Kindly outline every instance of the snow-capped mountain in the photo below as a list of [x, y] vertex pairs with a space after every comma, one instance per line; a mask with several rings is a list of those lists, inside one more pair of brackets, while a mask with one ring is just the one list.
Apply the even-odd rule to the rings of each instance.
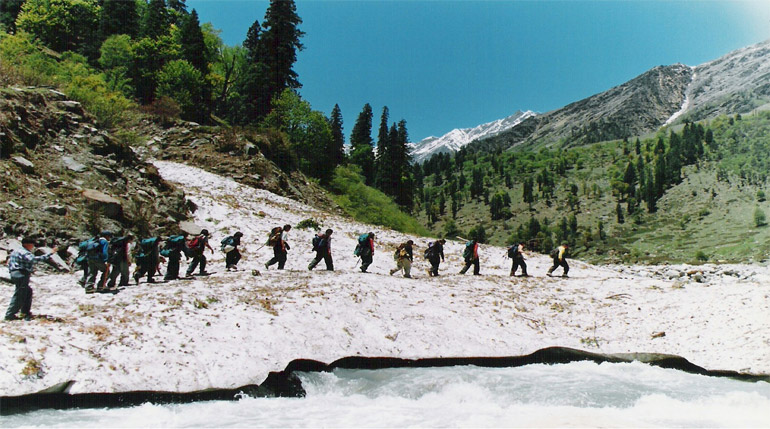
[[524, 112], [518, 111], [514, 115], [488, 123], [482, 124], [472, 128], [459, 129], [455, 129], [440, 137], [431, 136], [413, 144], [412, 153], [414, 162], [420, 163], [428, 159], [435, 154], [449, 152], [453, 152], [457, 151], [468, 144], [479, 139], [493, 136], [510, 129], [518, 125], [523, 121], [531, 117], [536, 116], [536, 113], [529, 111]]

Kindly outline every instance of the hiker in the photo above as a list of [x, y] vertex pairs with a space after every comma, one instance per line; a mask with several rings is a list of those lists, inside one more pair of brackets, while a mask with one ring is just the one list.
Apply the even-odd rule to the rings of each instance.
[[274, 257], [265, 264], [266, 270], [273, 264], [278, 263], [278, 269], [283, 271], [287, 258], [287, 254], [290, 249], [288, 241], [288, 232], [292, 229], [291, 225], [287, 224], [282, 227], [275, 227], [271, 233], [267, 243], [273, 247]]
[[430, 269], [428, 271], [429, 276], [439, 276], [438, 270], [440, 265], [441, 261], [444, 261], [444, 256], [443, 247], [447, 241], [445, 239], [441, 239], [436, 241], [428, 243], [428, 247], [424, 253], [424, 257], [428, 260], [431, 265]]
[[357, 245], [354, 251], [354, 255], [359, 256], [361, 260], [361, 272], [366, 273], [368, 268], [373, 262], [375, 233], [369, 232], [359, 236]]
[[119, 274], [120, 278], [119, 286], [127, 286], [129, 283], [129, 268], [131, 264], [130, 247], [133, 240], [133, 235], [125, 235], [127, 236], [114, 238], [110, 240], [108, 261], [111, 265], [112, 269], [109, 275], [108, 288], [114, 288]]
[[136, 258], [137, 267], [133, 277], [137, 285], [143, 275], [147, 275], [147, 283], [155, 283], [154, 277], [158, 269], [160, 261], [160, 255], [159, 251], [160, 237], [149, 237], [141, 240], [137, 246], [139, 251]]
[[[117, 289], [108, 290], [106, 287], [106, 282], [109, 274], [110, 266], [108, 262], [109, 241], [113, 236], [112, 232], [108, 231], [102, 231], [99, 237], [92, 241], [87, 247], [88, 269], [89, 273], [86, 281], [85, 290], [85, 294], [91, 294], [95, 292], [103, 293], [110, 292], [116, 292]], [[97, 276], [99, 276], [98, 284], [96, 284]]]
[[[34, 264], [43, 261], [49, 260], [57, 251], [57, 247], [53, 248], [51, 253], [39, 256], [34, 256], [35, 240], [29, 236], [22, 239], [22, 248], [14, 250], [10, 255], [8, 261], [9, 274], [12, 282], [15, 286], [15, 290], [5, 315], [5, 320], [10, 321], [19, 319], [23, 319], [28, 321], [32, 319], [31, 308], [33, 292], [29, 284], [31, 275], [34, 271]], [[20, 312], [19, 316], [16, 315]]]
[[524, 259], [524, 255], [523, 251], [525, 246], [524, 243], [520, 243], [512, 245], [508, 249], [507, 256], [512, 259], [512, 265], [510, 273], [510, 276], [514, 276], [519, 266], [522, 270], [521, 277], [528, 277], [527, 271], [527, 267]]
[[567, 278], [568, 276], [569, 267], [566, 260], [566, 253], [569, 247], [567, 243], [562, 243], [562, 245], [556, 248], [551, 251], [550, 255], [553, 259], [553, 266], [547, 271], [547, 276], [552, 277], [552, 273], [560, 266], [563, 267], [563, 273], [561, 277]]
[[474, 266], [473, 275], [480, 275], [480, 262], [478, 254], [478, 249], [479, 243], [475, 240], [469, 240], [466, 244], [463, 254], [465, 264], [464, 268], [460, 272], [460, 274], [465, 274], [472, 264]]
[[406, 278], [411, 278], [410, 272], [413, 259], [413, 240], [408, 240], [408, 241], [399, 245], [394, 254], [394, 258], [396, 261], [397, 265], [395, 269], [390, 270], [390, 275], [393, 275], [394, 273], [403, 269], [405, 279]]
[[167, 238], [163, 248], [160, 252], [160, 255], [167, 258], [167, 267], [164, 279], [166, 281], [175, 280], [179, 278], [179, 272], [181, 256], [184, 252], [186, 258], [189, 259], [186, 252], [186, 232], [181, 235], [175, 235]]
[[237, 265], [241, 258], [241, 254], [238, 248], [240, 244], [240, 240], [243, 235], [239, 230], [234, 235], [224, 238], [221, 242], [221, 249], [225, 254], [226, 271], [232, 270], [237, 271]]
[[312, 251], [316, 251], [316, 257], [309, 263], [308, 269], [311, 270], [323, 259], [326, 265], [326, 271], [334, 271], [333, 262], [331, 252], [331, 236], [334, 230], [330, 229], [327, 229], [324, 234], [318, 234], [313, 238], [312, 243], [313, 246]]
[[186, 277], [191, 277], [196, 268], [200, 263], [200, 268], [199, 275], [208, 275], [209, 273], [205, 271], [206, 263], [207, 261], [204, 252], [207, 247], [213, 255], [214, 251], [208, 243], [209, 233], [207, 229], [202, 229], [199, 235], [195, 236], [187, 243], [187, 247], [192, 258], [192, 260], [186, 272]]
[[82, 277], [78, 281], [81, 287], [85, 287], [86, 282], [88, 275], [88, 265], [87, 248], [89, 244], [93, 241], [99, 239], [96, 236], [80, 242], [77, 247], [78, 247], [78, 254], [74, 262], [75, 266], [79, 267], [79, 269], [83, 271]]

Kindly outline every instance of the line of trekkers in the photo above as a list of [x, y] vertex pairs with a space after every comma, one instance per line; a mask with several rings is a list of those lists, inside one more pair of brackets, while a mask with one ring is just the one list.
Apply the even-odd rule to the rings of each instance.
[[[79, 282], [87, 294], [94, 293], [117, 293], [119, 286], [128, 286], [130, 277], [129, 269], [133, 261], [137, 264], [132, 277], [137, 285], [144, 276], [148, 283], [156, 283], [155, 277], [163, 274], [163, 280], [168, 281], [208, 275], [205, 251], [215, 252], [209, 243], [210, 233], [204, 228], [199, 234], [191, 236], [185, 233], [162, 238], [157, 236], [142, 239], [133, 247], [134, 237], [129, 235], [119, 237], [108, 231], [103, 231], [98, 235], [82, 242], [78, 246], [79, 254], [75, 262], [83, 272]], [[284, 269], [290, 248], [289, 233], [292, 228], [289, 224], [271, 229], [265, 245], [273, 248], [274, 257], [264, 264], [266, 269], [276, 264], [278, 269]], [[307, 266], [312, 271], [322, 259], [327, 270], [334, 270], [331, 246], [333, 230], [328, 229], [324, 232], [316, 234], [310, 242], [315, 256]], [[389, 273], [403, 272], [404, 277], [411, 278], [411, 270], [414, 259], [414, 241], [408, 240], [397, 247], [394, 253], [395, 267]], [[353, 254], [360, 259], [360, 270], [365, 273], [373, 261], [375, 250], [375, 233], [370, 232], [360, 235]], [[241, 258], [239, 248], [243, 234], [238, 232], [221, 240], [220, 249], [225, 255], [225, 267], [227, 271], [238, 270], [237, 265]], [[441, 239], [429, 242], [423, 256], [431, 265], [427, 271], [430, 276], [438, 276], [440, 263], [444, 260], [444, 247], [446, 240]], [[459, 273], [464, 275], [472, 266], [474, 275], [480, 275], [479, 243], [473, 239], [466, 243], [463, 254], [464, 266]], [[511, 277], [521, 268], [521, 277], [528, 277], [523, 242], [507, 248], [507, 256], [512, 259]], [[549, 277], [558, 266], [563, 267], [563, 277], [567, 277], [569, 269], [565, 255], [568, 245], [562, 244], [551, 253], [554, 264], [547, 272]], [[179, 274], [182, 255], [190, 261], [184, 277]], [[166, 262], [166, 273], [161, 273], [160, 264]]]

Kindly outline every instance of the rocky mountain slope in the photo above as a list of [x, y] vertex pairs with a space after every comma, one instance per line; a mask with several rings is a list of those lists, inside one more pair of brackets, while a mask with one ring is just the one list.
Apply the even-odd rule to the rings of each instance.
[[476, 126], [472, 128], [456, 129], [440, 137], [429, 137], [413, 144], [411, 153], [413, 157], [414, 162], [421, 163], [437, 153], [449, 153], [457, 151], [468, 144], [474, 141], [494, 136], [517, 126], [523, 121], [537, 115], [532, 111], [523, 112], [519, 111], [509, 117]]
[[[734, 51], [716, 60], [694, 67], [679, 64], [656, 67], [621, 85], [553, 111], [524, 118], [520, 123], [498, 133], [475, 138], [472, 142], [473, 150], [504, 149], [523, 144], [527, 146], [551, 146], [558, 143], [573, 146], [642, 135], [654, 132], [664, 125], [712, 118], [724, 114], [749, 113], [752, 109], [770, 107], [770, 40], [762, 43]], [[425, 146], [437, 144], [433, 140], [425, 142]], [[423, 160], [430, 155], [421, 155], [418, 159]], [[444, 145], [446, 151], [454, 146]]]
[[143, 161], [122, 138], [98, 128], [93, 119], [77, 102], [69, 100], [62, 93], [46, 88], [7, 88], [0, 90], [0, 211], [1, 235], [12, 237], [34, 235], [49, 243], [81, 239], [96, 230], [105, 229], [139, 232], [157, 226], [159, 232], [175, 230], [177, 222], [189, 218], [184, 193], [160, 177], [155, 167]]
[[726, 115], [749, 112], [753, 109], [770, 103], [770, 40], [732, 52], [716, 60], [695, 67], [692, 82], [687, 91], [687, 103], [680, 120], [696, 121], [711, 118], [722, 114]]

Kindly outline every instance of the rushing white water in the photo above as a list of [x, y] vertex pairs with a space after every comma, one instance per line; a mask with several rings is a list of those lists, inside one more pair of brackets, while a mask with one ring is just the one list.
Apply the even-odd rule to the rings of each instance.
[[581, 362], [562, 365], [532, 365], [523, 367], [494, 369], [473, 367], [370, 370], [338, 370], [332, 373], [314, 373], [301, 375], [308, 397], [299, 399], [273, 398], [246, 398], [233, 402], [219, 401], [180, 405], [146, 405], [130, 408], [91, 410], [45, 411], [2, 417], [2, 426], [83, 427], [424, 427], [758, 427], [770, 427], [770, 383], [751, 383], [722, 378], [706, 377], [634, 363], [626, 364], [598, 364]]

